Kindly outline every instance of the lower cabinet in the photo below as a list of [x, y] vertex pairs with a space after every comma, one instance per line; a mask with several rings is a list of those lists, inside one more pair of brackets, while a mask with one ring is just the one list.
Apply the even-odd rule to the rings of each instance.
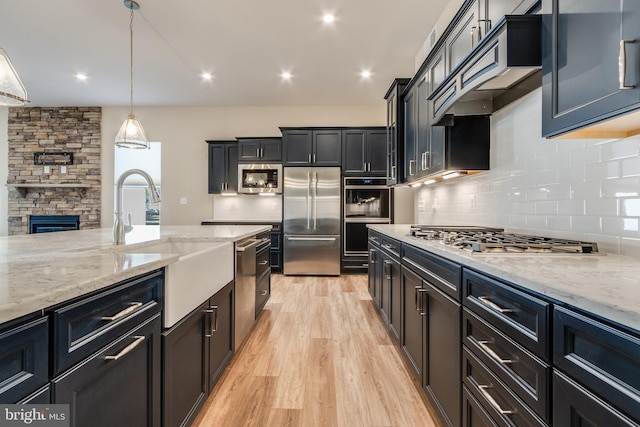
[[[401, 324], [402, 322], [402, 313], [401, 264], [397, 259], [384, 253], [383, 258], [383, 272], [381, 280], [385, 283], [384, 289], [386, 289], [387, 303], [382, 306], [381, 310], [386, 317], [389, 331], [398, 343], [400, 339]], [[388, 310], [387, 314], [384, 310]]]
[[402, 323], [400, 344], [404, 355], [410, 366], [416, 379], [422, 383], [423, 377], [424, 360], [423, 359], [425, 351], [424, 346], [424, 339], [426, 327], [426, 313], [421, 304], [421, 296], [425, 291], [422, 285], [422, 279], [410, 270], [403, 268], [402, 271]]
[[70, 426], [110, 427], [115, 426], [160, 426], [161, 384], [160, 345], [160, 314], [156, 314], [148, 320], [53, 380], [53, 403], [70, 404]]
[[231, 282], [177, 324], [162, 334], [163, 350], [163, 427], [190, 425], [231, 358], [233, 354], [233, 336], [232, 329], [234, 282]]
[[626, 426], [631, 427], [640, 425], [635, 422], [578, 384], [554, 369], [553, 378], [554, 395], [553, 404], [553, 409], [554, 417], [553, 426], [562, 427], [581, 427], [598, 426], [619, 427]]

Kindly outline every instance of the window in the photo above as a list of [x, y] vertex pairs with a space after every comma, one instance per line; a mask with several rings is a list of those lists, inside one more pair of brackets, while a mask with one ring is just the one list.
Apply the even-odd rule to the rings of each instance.
[[[160, 204], [150, 204], [149, 190], [146, 182], [142, 176], [136, 174], [128, 177], [123, 187], [123, 210], [126, 216], [131, 215], [131, 225], [157, 225], [160, 221]], [[114, 164], [115, 171], [114, 176], [114, 196], [116, 189], [116, 183], [122, 173], [130, 169], [141, 169], [150, 175], [159, 191], [161, 193], [161, 142], [150, 142], [150, 150], [142, 149], [131, 149], [115, 147]], [[127, 224], [129, 219], [124, 219]]]

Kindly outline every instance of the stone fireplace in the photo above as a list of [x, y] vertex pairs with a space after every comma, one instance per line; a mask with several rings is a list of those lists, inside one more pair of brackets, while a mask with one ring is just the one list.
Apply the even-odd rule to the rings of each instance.
[[[101, 202], [101, 107], [11, 107], [8, 116], [8, 175], [7, 184], [9, 188], [8, 203], [8, 235], [25, 234], [29, 233], [29, 219], [31, 215], [78, 215], [80, 220], [80, 229], [100, 228]], [[57, 158], [60, 153], [72, 153], [72, 164], [37, 164], [36, 153], [55, 153], [45, 157]]]

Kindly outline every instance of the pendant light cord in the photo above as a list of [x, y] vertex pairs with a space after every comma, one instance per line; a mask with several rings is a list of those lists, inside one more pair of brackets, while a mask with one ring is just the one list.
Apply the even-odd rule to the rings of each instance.
[[134, 9], [132, 5], [130, 8], [130, 115], [133, 115], [133, 29]]

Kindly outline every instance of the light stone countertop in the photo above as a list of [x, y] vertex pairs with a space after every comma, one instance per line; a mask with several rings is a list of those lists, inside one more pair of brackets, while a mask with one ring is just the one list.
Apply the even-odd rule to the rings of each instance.
[[[125, 238], [126, 249], [112, 245], [112, 229], [108, 228], [27, 235], [0, 237], [0, 324], [50, 307], [141, 274], [158, 269], [178, 260], [178, 254], [135, 254], [135, 248], [174, 239], [219, 242], [236, 242], [272, 228], [268, 225], [205, 225], [189, 226], [136, 226]], [[113, 253], [124, 249], [127, 253]]]
[[443, 244], [438, 241], [420, 239], [409, 235], [410, 224], [375, 225], [371, 224], [370, 229], [469, 267], [528, 289], [556, 301], [567, 304], [634, 329], [640, 332], [640, 259], [611, 254], [601, 255], [533, 255], [529, 256], [520, 254], [508, 255], [484, 255], [472, 254]]

